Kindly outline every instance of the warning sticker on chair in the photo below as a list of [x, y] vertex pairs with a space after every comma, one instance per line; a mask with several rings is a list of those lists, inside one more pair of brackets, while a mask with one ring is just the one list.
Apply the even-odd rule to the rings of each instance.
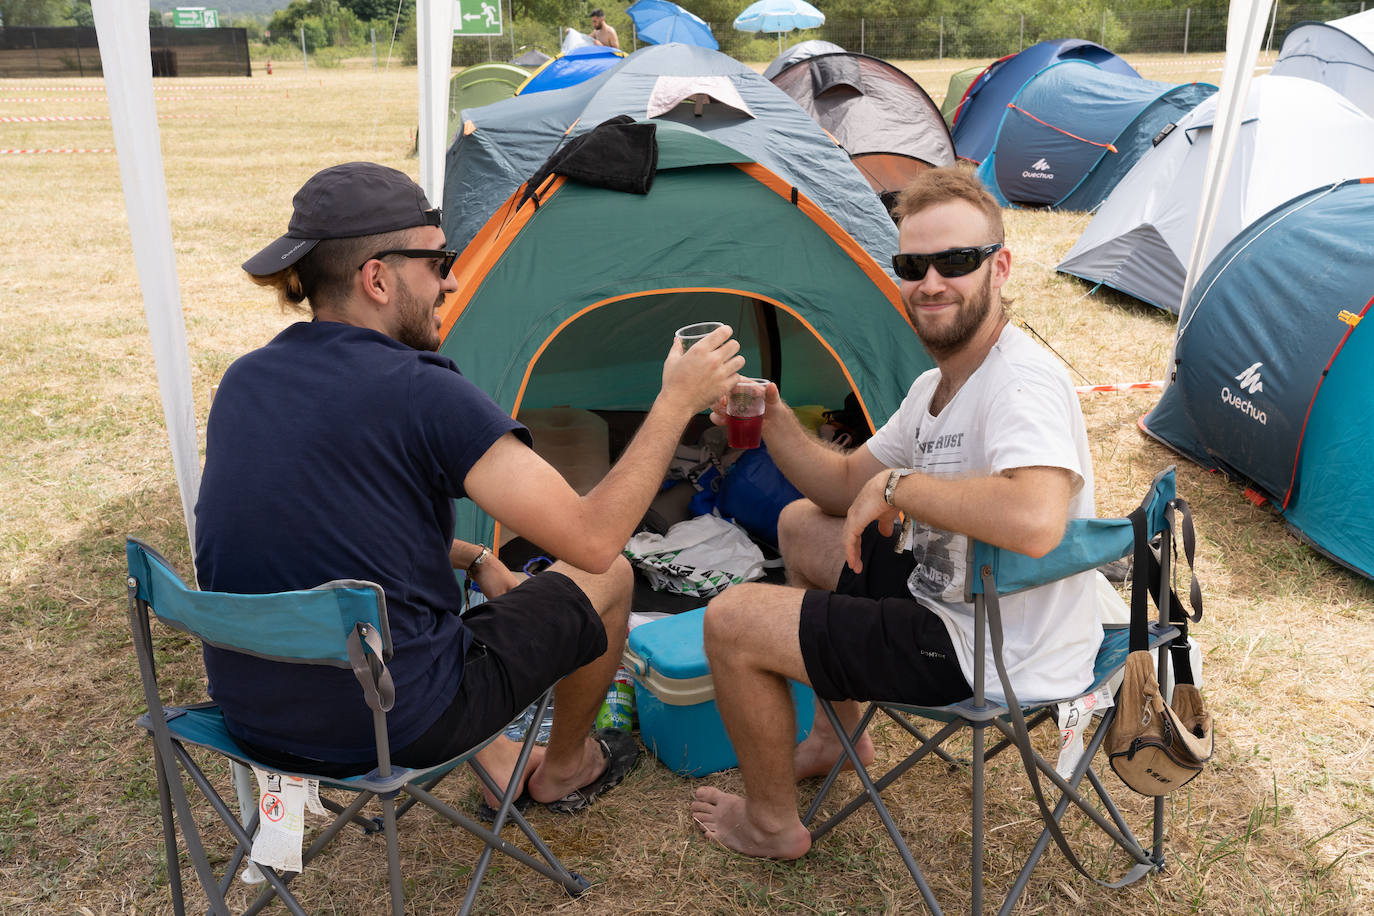
[[305, 810], [320, 814], [327, 814], [318, 797], [318, 782], [272, 772], [253, 767], [259, 788], [259, 828], [254, 840], [250, 856], [253, 862], [281, 871], [299, 872], [302, 868], [302, 852]]
[[1058, 703], [1058, 722], [1060, 733], [1059, 757], [1055, 769], [1064, 779], [1069, 779], [1084, 753], [1084, 730], [1092, 715], [1104, 713], [1114, 702], [1112, 694], [1105, 684], [1095, 691], [1068, 702]]

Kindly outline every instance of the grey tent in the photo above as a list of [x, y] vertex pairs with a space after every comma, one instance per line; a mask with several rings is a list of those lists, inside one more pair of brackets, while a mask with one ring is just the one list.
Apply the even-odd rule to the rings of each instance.
[[571, 87], [516, 97], [462, 112], [464, 122], [447, 153], [444, 192], [444, 230], [451, 247], [463, 249], [501, 205], [565, 142], [618, 115], [680, 122], [754, 159], [814, 201], [890, 274], [890, 256], [896, 249], [896, 231], [881, 202], [841, 148], [786, 94], [749, 67], [717, 51], [681, 44], [644, 46], [610, 71]]
[[862, 54], [839, 52], [818, 55], [792, 62], [771, 78], [773, 83], [786, 92], [841, 144], [878, 194], [899, 192], [919, 169], [954, 164], [954, 145], [947, 126], [936, 104], [911, 76], [887, 62]]
[[552, 59], [552, 56], [545, 53], [536, 48], [530, 48], [519, 55], [511, 59], [510, 63], [532, 70], [537, 68]]
[[797, 61], [822, 54], [833, 53], [843, 53], [845, 49], [831, 42], [818, 39], [810, 39], [791, 46], [781, 53], [767, 66], [763, 72], [764, 77], [770, 79], [783, 69]]

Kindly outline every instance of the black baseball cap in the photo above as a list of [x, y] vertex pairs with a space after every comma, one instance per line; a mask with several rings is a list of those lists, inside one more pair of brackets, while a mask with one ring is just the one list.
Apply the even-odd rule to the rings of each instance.
[[294, 264], [312, 250], [321, 240], [376, 235], [409, 228], [440, 225], [440, 211], [430, 206], [422, 190], [409, 176], [398, 170], [372, 162], [349, 162], [321, 170], [309, 179], [293, 197], [293, 211], [287, 232], [244, 263], [242, 269], [254, 276], [268, 276]]

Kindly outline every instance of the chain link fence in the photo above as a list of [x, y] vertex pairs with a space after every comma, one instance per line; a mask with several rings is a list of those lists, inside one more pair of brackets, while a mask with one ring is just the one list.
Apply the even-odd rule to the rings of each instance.
[[[823, 39], [850, 50], [889, 60], [939, 60], [947, 58], [996, 59], [1046, 39], [1071, 37], [1092, 40], [1118, 53], [1215, 53], [1224, 51], [1227, 13], [1223, 2], [1171, 10], [1083, 14], [1068, 10], [1048, 18], [1008, 12], [983, 4], [962, 12], [933, 19], [886, 19], [830, 20], [821, 28], [783, 36], [784, 47], [805, 39]], [[1288, 28], [1302, 21], [1325, 21], [1364, 11], [1374, 0], [1330, 0], [1326, 2], [1303, 4], [1276, 3], [1266, 30], [1264, 49], [1277, 51]], [[741, 42], [759, 37], [732, 33], [731, 23], [711, 23], [725, 53]]]

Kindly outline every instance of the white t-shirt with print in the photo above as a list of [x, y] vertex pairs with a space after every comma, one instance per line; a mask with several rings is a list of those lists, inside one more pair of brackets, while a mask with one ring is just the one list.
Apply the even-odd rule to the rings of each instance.
[[[984, 361], [937, 417], [927, 411], [940, 377], [937, 369], [925, 372], [913, 384], [897, 413], [867, 442], [871, 453], [888, 467], [912, 467], [929, 474], [969, 477], [995, 474], [1021, 467], [1044, 466], [1068, 469], [1077, 476], [1068, 514], [1070, 518], [1095, 517], [1091, 455], [1078, 399], [1063, 368], [1023, 332], [1009, 323]], [[1000, 599], [1004, 629], [1004, 658], [1014, 691], [1022, 702], [1075, 696], [1091, 685], [1094, 660], [1103, 636], [1096, 601], [1092, 571]], [[973, 605], [963, 601], [968, 537], [915, 523], [911, 546], [917, 564], [908, 582], [912, 595], [944, 619], [966, 679], [974, 683]], [[986, 694], [997, 701], [1004, 699], [988, 642], [986, 662]]]

